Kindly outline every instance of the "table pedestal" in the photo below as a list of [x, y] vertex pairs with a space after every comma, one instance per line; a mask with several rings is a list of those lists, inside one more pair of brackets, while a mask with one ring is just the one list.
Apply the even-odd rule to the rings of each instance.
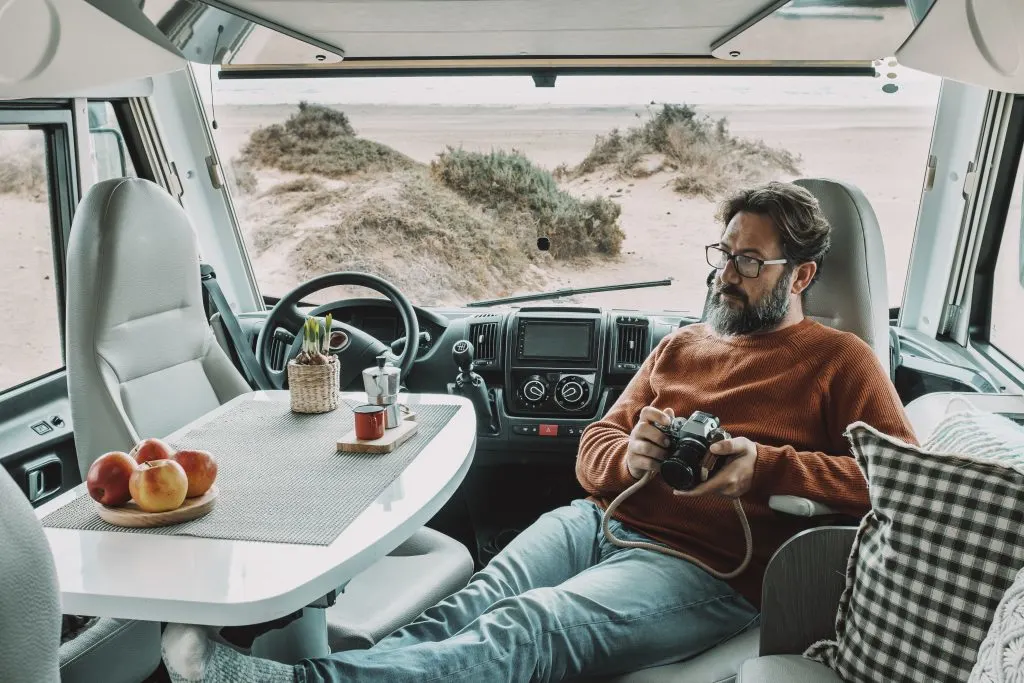
[[295, 664], [304, 659], [327, 656], [331, 652], [328, 643], [326, 616], [324, 608], [305, 607], [300, 617], [282, 628], [273, 630], [258, 637], [253, 642], [252, 655], [258, 657], [288, 664]]

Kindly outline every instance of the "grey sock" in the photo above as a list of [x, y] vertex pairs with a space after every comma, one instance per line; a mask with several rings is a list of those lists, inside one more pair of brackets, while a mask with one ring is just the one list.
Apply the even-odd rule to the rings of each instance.
[[210, 639], [203, 627], [177, 624], [168, 624], [162, 638], [162, 653], [164, 662], [173, 683], [295, 683], [294, 667], [273, 661], [251, 657]]

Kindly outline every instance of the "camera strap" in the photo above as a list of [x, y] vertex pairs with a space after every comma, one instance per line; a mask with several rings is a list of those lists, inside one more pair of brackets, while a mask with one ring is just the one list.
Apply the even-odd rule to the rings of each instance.
[[642, 488], [655, 476], [655, 472], [648, 470], [641, 478], [621, 493], [609, 504], [602, 517], [602, 528], [605, 538], [614, 545], [625, 548], [643, 548], [688, 561], [696, 565], [718, 579], [725, 580], [734, 578], [741, 574], [748, 566], [752, 556], [752, 538], [749, 523], [741, 502], [738, 498], [733, 499], [733, 505], [740, 519], [745, 539], [745, 555], [739, 566], [731, 572], [719, 572], [697, 559], [685, 553], [673, 549], [647, 542], [621, 540], [614, 536], [609, 527], [609, 521], [616, 509], [627, 499]]

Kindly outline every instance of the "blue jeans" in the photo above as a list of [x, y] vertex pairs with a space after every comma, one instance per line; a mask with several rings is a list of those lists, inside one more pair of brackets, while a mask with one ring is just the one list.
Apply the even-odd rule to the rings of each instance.
[[[644, 549], [624, 549], [608, 543], [601, 530], [601, 509], [589, 501], [581, 500], [545, 514], [517, 537], [460, 591], [426, 611], [412, 623], [383, 639], [371, 649], [339, 652], [324, 658], [305, 660], [296, 666], [297, 683], [426, 682], [438, 681], [507, 682], [554, 681], [575, 676], [619, 673], [685, 659], [717, 645], [754, 625], [759, 613], [731, 587], [688, 562]], [[611, 529], [618, 538], [651, 541], [647, 537], [612, 520]]]

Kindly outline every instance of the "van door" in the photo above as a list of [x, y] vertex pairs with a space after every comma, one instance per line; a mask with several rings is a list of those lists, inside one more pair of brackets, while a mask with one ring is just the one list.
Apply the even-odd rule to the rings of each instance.
[[0, 105], [0, 245], [0, 385], [0, 461], [34, 505], [39, 505], [80, 482], [66, 382], [65, 359], [65, 254], [75, 209], [84, 188], [97, 180], [131, 174], [135, 172], [111, 103], [80, 100], [63, 102], [21, 102]]

